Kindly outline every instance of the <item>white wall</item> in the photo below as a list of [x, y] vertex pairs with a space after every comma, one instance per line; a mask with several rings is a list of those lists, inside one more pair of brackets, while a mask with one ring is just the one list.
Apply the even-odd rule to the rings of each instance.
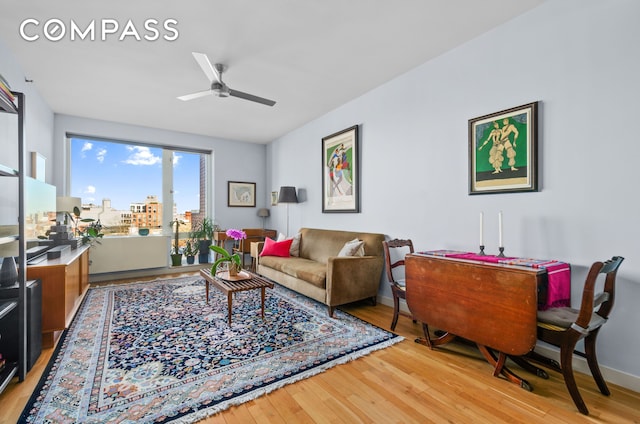
[[[208, 150], [213, 152], [213, 172], [212, 185], [214, 193], [213, 217], [217, 223], [224, 228], [243, 227], [262, 227], [262, 221], [257, 215], [257, 209], [265, 206], [266, 146], [261, 144], [246, 143], [145, 127], [84, 118], [66, 115], [56, 114], [54, 138], [56, 170], [54, 181], [60, 195], [66, 193], [66, 185], [65, 170], [67, 169], [66, 134], [70, 133], [144, 143]], [[228, 208], [227, 203], [227, 181], [243, 181], [256, 183], [256, 208]], [[198, 180], [193, 184], [199, 184]]]
[[[612, 317], [599, 337], [599, 363], [618, 372], [620, 385], [626, 373], [637, 383], [640, 372], [640, 338], [635, 327], [640, 320], [640, 202], [636, 193], [640, 178], [635, 174], [640, 156], [640, 145], [634, 125], [638, 113], [640, 58], [637, 42], [640, 38], [640, 2], [633, 0], [554, 0], [444, 55], [421, 66], [273, 142], [268, 148], [269, 184], [273, 191], [281, 185], [294, 185], [307, 193], [305, 202], [290, 206], [290, 228], [311, 227], [382, 232], [391, 237], [411, 237], [418, 250], [443, 248], [477, 250], [479, 211], [485, 212], [485, 243], [490, 254], [497, 251], [497, 211], [504, 210], [504, 241], [507, 254], [540, 258], [552, 258], [570, 262], [573, 268], [572, 295], [574, 305], [578, 305], [587, 267], [594, 261], [620, 254], [626, 258], [620, 269], [617, 288], [618, 295]], [[539, 100], [539, 152], [540, 192], [468, 196], [468, 119]], [[322, 214], [320, 138], [355, 124], [361, 125], [362, 212], [358, 214]], [[271, 228], [285, 228], [285, 207], [272, 207]], [[380, 294], [390, 296], [388, 288], [383, 283]]]
[[[25, 146], [27, 175], [32, 176], [31, 167], [30, 152], [38, 152], [47, 159], [46, 174], [46, 182], [52, 184], [54, 166], [51, 161], [53, 155], [52, 138], [54, 117], [50, 108], [37, 91], [37, 82], [28, 83], [24, 80], [29, 77], [20, 66], [13, 55], [0, 40], [0, 72], [11, 86], [12, 90], [25, 93]], [[10, 165], [6, 161], [10, 158], [17, 158], [17, 146], [15, 142], [5, 144], [4, 138], [1, 138], [2, 145], [0, 149], [0, 163]]]

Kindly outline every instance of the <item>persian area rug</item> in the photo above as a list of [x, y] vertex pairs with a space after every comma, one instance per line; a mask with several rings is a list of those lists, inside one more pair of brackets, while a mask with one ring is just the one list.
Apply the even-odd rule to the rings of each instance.
[[165, 280], [91, 288], [71, 326], [66, 332], [21, 417], [21, 422], [32, 423], [176, 422], [191, 423], [294, 382], [401, 341], [401, 337], [337, 310], [333, 319], [328, 317], [326, 306], [277, 285], [267, 291], [265, 302], [265, 320], [261, 318], [260, 290], [237, 293], [233, 299], [233, 325], [227, 326], [227, 296], [213, 288], [210, 292], [210, 304], [205, 303], [205, 281], [198, 276]]

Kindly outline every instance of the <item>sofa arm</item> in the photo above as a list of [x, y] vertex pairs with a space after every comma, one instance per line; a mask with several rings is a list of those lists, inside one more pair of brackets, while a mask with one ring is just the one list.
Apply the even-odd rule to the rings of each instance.
[[259, 255], [264, 247], [264, 243], [265, 242], [261, 241], [259, 242], [252, 242], [251, 245], [251, 257], [255, 260], [256, 266], [259, 262]]
[[327, 294], [327, 305], [332, 306], [336, 306], [368, 298], [376, 297], [378, 292], [384, 264], [383, 258], [379, 256], [366, 256], [362, 257], [330, 257], [328, 262], [326, 286]]

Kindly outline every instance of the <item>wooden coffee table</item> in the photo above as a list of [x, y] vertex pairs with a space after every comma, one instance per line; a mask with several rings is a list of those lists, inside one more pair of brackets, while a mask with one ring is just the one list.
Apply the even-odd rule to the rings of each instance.
[[209, 284], [226, 294], [228, 303], [228, 324], [231, 325], [232, 315], [232, 302], [233, 294], [238, 292], [259, 289], [261, 290], [261, 310], [262, 318], [264, 319], [265, 288], [273, 288], [274, 283], [256, 274], [244, 270], [239, 274], [239, 278], [231, 279], [222, 278], [224, 273], [214, 276], [211, 273], [210, 269], [201, 269], [200, 273], [206, 282], [206, 302], [209, 303]]

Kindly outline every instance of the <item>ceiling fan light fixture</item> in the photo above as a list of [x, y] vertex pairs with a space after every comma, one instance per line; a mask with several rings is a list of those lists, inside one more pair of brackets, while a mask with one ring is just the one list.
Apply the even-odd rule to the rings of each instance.
[[218, 97], [234, 97], [254, 102], [268, 106], [273, 106], [276, 102], [271, 100], [233, 89], [230, 89], [222, 80], [222, 73], [227, 69], [226, 65], [218, 63], [212, 65], [207, 56], [202, 53], [192, 52], [195, 59], [211, 83], [209, 90], [177, 97], [182, 101], [190, 100], [208, 95], [215, 95]]
[[211, 87], [212, 91], [214, 92], [217, 97], [229, 97], [230, 94], [227, 86], [218, 82], [214, 82]]

